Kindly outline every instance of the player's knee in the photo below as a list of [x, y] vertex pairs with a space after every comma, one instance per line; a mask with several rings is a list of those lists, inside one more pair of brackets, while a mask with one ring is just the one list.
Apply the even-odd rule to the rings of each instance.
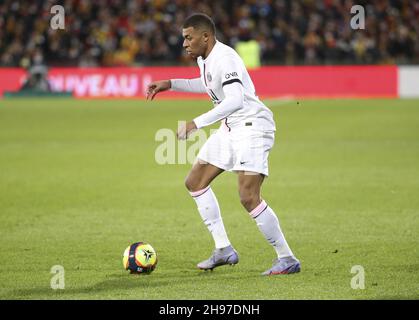
[[189, 192], [195, 192], [205, 188], [207, 186], [203, 186], [201, 182], [194, 179], [189, 176], [185, 178], [185, 186]]
[[240, 199], [241, 203], [246, 209], [246, 210], [250, 212], [252, 210], [258, 205], [259, 200], [260, 200], [258, 195], [251, 194], [247, 193], [241, 193], [240, 195]]
[[191, 192], [191, 191], [195, 191], [193, 190], [192, 190], [194, 185], [190, 178], [188, 177], [190, 176], [186, 177], [185, 182], [184, 181], [186, 189]]

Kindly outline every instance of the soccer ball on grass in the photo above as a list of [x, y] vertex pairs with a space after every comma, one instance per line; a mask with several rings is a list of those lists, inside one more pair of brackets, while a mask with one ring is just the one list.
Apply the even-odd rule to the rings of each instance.
[[155, 269], [157, 262], [157, 257], [156, 252], [151, 245], [143, 242], [138, 242], [133, 244], [126, 248], [123, 255], [123, 265], [125, 269], [130, 271], [131, 274], [149, 274]]

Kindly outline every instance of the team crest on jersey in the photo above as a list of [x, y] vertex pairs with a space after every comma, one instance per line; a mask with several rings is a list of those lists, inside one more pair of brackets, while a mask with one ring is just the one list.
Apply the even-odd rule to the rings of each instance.
[[209, 71], [206, 76], [209, 83], [210, 82], [212, 81], [212, 77]]

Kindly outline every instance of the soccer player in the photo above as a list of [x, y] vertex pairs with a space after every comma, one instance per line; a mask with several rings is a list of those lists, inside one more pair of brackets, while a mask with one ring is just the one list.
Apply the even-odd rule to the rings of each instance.
[[300, 272], [300, 263], [291, 250], [281, 230], [278, 219], [272, 208], [261, 197], [261, 187], [265, 176], [268, 176], [268, 154], [274, 143], [275, 124], [272, 113], [256, 96], [254, 86], [241, 58], [233, 49], [217, 40], [215, 26], [211, 18], [204, 14], [194, 14], [185, 20], [182, 31], [184, 39], [183, 45], [188, 55], [197, 60], [201, 77], [193, 79], [175, 79], [152, 82], [147, 88], [147, 99], [153, 99], [157, 93], [167, 90], [208, 94], [215, 107], [178, 128], [177, 139], [186, 139], [192, 131], [222, 121], [218, 131], [210, 136], [197, 155], [197, 160], [194, 164], [185, 181], [186, 186], [197, 205], [200, 214], [215, 242], [215, 249], [210, 258], [197, 264], [197, 268], [209, 270], [222, 265], [238, 263], [239, 257], [229, 240], [222, 219], [217, 199], [210, 186], [212, 180], [225, 171], [233, 171], [238, 173], [238, 186], [241, 203], [251, 216], [266, 239], [274, 248], [278, 256], [271, 268], [261, 274], [266, 275], [287, 274]]

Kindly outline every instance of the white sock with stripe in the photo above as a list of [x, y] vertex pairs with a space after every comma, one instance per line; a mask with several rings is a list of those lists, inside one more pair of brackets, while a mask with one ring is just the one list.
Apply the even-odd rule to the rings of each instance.
[[255, 220], [259, 229], [265, 237], [268, 242], [273, 246], [277, 254], [279, 259], [292, 256], [294, 255], [289, 247], [280, 227], [278, 218], [272, 209], [268, 206], [264, 200], [258, 205], [258, 206], [249, 213]]
[[200, 215], [211, 234], [214, 240], [216, 248], [223, 248], [229, 246], [230, 242], [226, 233], [223, 222], [221, 217], [219, 205], [214, 193], [209, 186], [204, 189], [194, 192], [189, 192], [194, 199], [197, 205]]

